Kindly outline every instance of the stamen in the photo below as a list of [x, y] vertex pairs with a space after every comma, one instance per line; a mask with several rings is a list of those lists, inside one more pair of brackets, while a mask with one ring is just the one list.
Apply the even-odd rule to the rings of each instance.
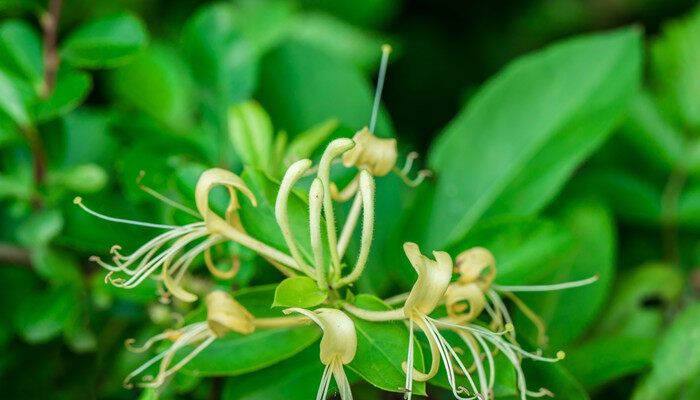
[[381, 59], [380, 66], [372, 111], [369, 128], [370, 132], [374, 133], [375, 126], [382, 92], [384, 84], [386, 73], [389, 55], [392, 50], [391, 46], [385, 43], [382, 47], [382, 55]]
[[547, 337], [545, 333], [546, 330], [544, 322], [535, 312], [531, 309], [519, 298], [514, 294], [510, 292], [503, 292], [506, 296], [512, 300], [513, 302], [520, 310], [535, 326], [539, 335], [537, 340], [539, 345], [542, 346], [547, 343]]
[[412, 396], [412, 389], [414, 365], [414, 330], [413, 326], [414, 324], [412, 319], [408, 320], [409, 328], [409, 339], [407, 360], [406, 375], [405, 387], [406, 393], [404, 396], [405, 399], [411, 400]]
[[519, 292], [552, 291], [573, 288], [588, 285], [595, 282], [599, 279], [599, 274], [595, 274], [595, 275], [586, 279], [558, 284], [546, 285], [517, 286], [506, 286], [494, 284], [491, 285], [493, 289], [500, 291]]
[[326, 398], [332, 374], [332, 371], [329, 363], [325, 367], [319, 387], [316, 400], [323, 400]]
[[401, 170], [401, 171], [403, 175], [407, 175], [410, 171], [412, 167], [414, 160], [418, 158], [419, 154], [417, 152], [413, 151], [407, 155], [406, 160], [404, 166]]
[[134, 225], [154, 228], [165, 229], [174, 229], [179, 228], [179, 226], [156, 224], [150, 223], [130, 220], [110, 217], [99, 213], [90, 209], [82, 203], [82, 198], [78, 196], [74, 198], [73, 203], [81, 207], [85, 211], [99, 218], [109, 221], [114, 222]]
[[172, 200], [152, 189], [142, 184], [142, 180], [145, 175], [145, 171], [141, 170], [138, 177], [136, 180], [136, 183], [139, 188], [150, 195], [163, 202], [171, 206], [189, 214], [197, 218], [201, 219], [202, 217], [197, 212], [182, 204], [176, 202]]

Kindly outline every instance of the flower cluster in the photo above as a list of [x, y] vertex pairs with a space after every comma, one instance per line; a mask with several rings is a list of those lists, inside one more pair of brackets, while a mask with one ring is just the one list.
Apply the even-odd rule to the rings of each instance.
[[[93, 256], [94, 261], [108, 270], [106, 280], [121, 288], [134, 288], [150, 277], [162, 283], [165, 293], [183, 302], [196, 302], [199, 296], [184, 288], [183, 282], [191, 265], [201, 258], [214, 277], [233, 278], [239, 267], [234, 254], [231, 269], [221, 271], [212, 260], [211, 249], [222, 242], [234, 242], [253, 251], [287, 276], [305, 276], [314, 280], [320, 290], [329, 293], [327, 300], [316, 309], [289, 308], [284, 312], [302, 315], [258, 319], [225, 291], [213, 291], [206, 296], [207, 320], [158, 334], [137, 349], [130, 340], [126, 345], [133, 351], [145, 351], [158, 341], [172, 341], [171, 345], [130, 374], [125, 381], [125, 385], [159, 362], [158, 375], [142, 377], [141, 386], [159, 386], [214, 341], [232, 332], [247, 336], [259, 329], [293, 326], [314, 321], [323, 331], [320, 347], [320, 360], [325, 367], [317, 395], [318, 400], [326, 398], [331, 378], [334, 377], [342, 400], [353, 398], [344, 368], [355, 356], [357, 345], [355, 323], [346, 313], [370, 321], [404, 320], [410, 332], [406, 359], [402, 365], [406, 379], [403, 389], [409, 400], [413, 394], [413, 383], [429, 381], [443, 365], [454, 396], [459, 399], [492, 399], [495, 373], [494, 354], [499, 352], [505, 355], [516, 372], [521, 398], [543, 396], [549, 391], [529, 391], [521, 365], [523, 358], [552, 362], [563, 358], [563, 352], [551, 358], [523, 350], [517, 341], [512, 319], [500, 295], [508, 297], [539, 327], [542, 322], [513, 293], [519, 291], [553, 290], [589, 284], [596, 278], [560, 285], [519, 287], [495, 285], [496, 265], [493, 255], [486, 249], [474, 248], [459, 254], [455, 260], [445, 251], [434, 251], [432, 259], [423, 255], [415, 243], [404, 243], [404, 253], [418, 275], [412, 290], [393, 299], [390, 303], [403, 303], [401, 307], [385, 311], [364, 310], [341, 298], [340, 290], [358, 280], [368, 263], [375, 222], [375, 177], [382, 177], [393, 171], [410, 186], [418, 185], [429, 174], [421, 171], [415, 179], [407, 178], [416, 155], [410, 153], [403, 168], [396, 167], [398, 156], [396, 140], [378, 138], [373, 133], [389, 48], [385, 47], [374, 109], [369, 127], [361, 129], [352, 139], [340, 138], [329, 143], [316, 166], [307, 158], [288, 165], [277, 192], [274, 215], [288, 251], [282, 251], [249, 234], [240, 218], [241, 200], [257, 206], [256, 197], [240, 176], [218, 167], [205, 171], [198, 180], [194, 195], [196, 211], [175, 203], [148, 189], [149, 193], [195, 216], [198, 221], [180, 227], [124, 220], [105, 216], [89, 209], [77, 197], [75, 202], [88, 212], [105, 219], [165, 230], [129, 255], [123, 255], [119, 246], [113, 246], [111, 264]], [[308, 189], [308, 238], [295, 237], [289, 218], [289, 199], [300, 178], [316, 174]], [[414, 365], [415, 329], [424, 332], [431, 352], [431, 368], [420, 372]], [[348, 185], [341, 190], [331, 181], [331, 168], [337, 161], [358, 171]], [[231, 195], [225, 212], [220, 216], [210, 206], [210, 192], [220, 185]], [[344, 271], [346, 250], [361, 218], [360, 251], [348, 270]], [[443, 331], [455, 331], [469, 351], [471, 364], [468, 368], [465, 357], [445, 339]], [[335, 205], [354, 198], [343, 224], [335, 216]], [[458, 386], [456, 377], [461, 374], [468, 378], [469, 388]], [[311, 254], [300, 249], [299, 241], [310, 242]], [[188, 353], [172, 365], [178, 351], [190, 349]], [[437, 318], [435, 311], [444, 307], [446, 316]]]

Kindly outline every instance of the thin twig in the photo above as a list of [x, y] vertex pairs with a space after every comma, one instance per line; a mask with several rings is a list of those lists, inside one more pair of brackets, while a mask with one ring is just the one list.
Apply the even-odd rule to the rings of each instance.
[[62, 4], [62, 0], [50, 0], [47, 11], [42, 17], [41, 21], [43, 29], [44, 55], [44, 97], [48, 98], [52, 93], [55, 87], [56, 77], [60, 62], [57, 51], [57, 42], [58, 28]]
[[0, 262], [15, 266], [22, 267], [31, 267], [31, 253], [26, 249], [13, 245], [6, 243], [0, 242]]

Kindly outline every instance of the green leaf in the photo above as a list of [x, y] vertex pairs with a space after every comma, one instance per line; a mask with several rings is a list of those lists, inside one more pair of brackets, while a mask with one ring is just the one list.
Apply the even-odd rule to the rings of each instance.
[[222, 392], [222, 400], [264, 400], [282, 398], [289, 400], [307, 400], [316, 396], [318, 389], [316, 382], [320, 381], [324, 368], [319, 359], [319, 348], [313, 344], [297, 355], [271, 367], [247, 374], [227, 379]]
[[484, 247], [492, 251], [497, 263], [497, 282], [501, 284], [517, 284], [521, 285], [530, 284], [550, 276], [557, 265], [554, 261], [568, 252], [572, 245], [572, 235], [567, 228], [552, 220], [530, 217], [506, 216], [487, 220], [478, 224], [469, 234], [449, 248], [449, 252], [455, 257], [461, 252], [477, 246]]
[[[682, 271], [670, 265], [659, 263], [649, 263], [634, 269], [621, 277], [620, 282], [613, 291], [614, 295], [595, 330], [595, 334], [601, 336], [614, 335], [621, 336], [656, 337], [665, 326], [665, 318], [667, 311], [678, 299], [683, 291], [684, 279]], [[647, 301], [659, 304], [655, 306], [646, 306]]]
[[111, 114], [105, 111], [89, 109], [84, 107], [64, 115], [61, 119], [64, 135], [64, 153], [61, 165], [68, 166], [76, 166], [88, 164], [109, 165], [117, 154], [115, 150], [116, 146], [115, 140], [111, 136]]
[[583, 194], [593, 193], [605, 199], [607, 204], [612, 208], [616, 216], [623, 220], [635, 223], [641, 223], [651, 225], [658, 225], [662, 218], [662, 192], [653, 182], [649, 182], [648, 178], [632, 171], [610, 168], [601, 168], [588, 171], [577, 177], [576, 184], [573, 188], [576, 193]]
[[104, 169], [94, 164], [84, 164], [76, 166], [65, 168], [51, 175], [49, 180], [54, 183], [62, 186], [72, 191], [80, 193], [92, 193], [97, 192], [104, 188], [108, 180], [108, 176]]
[[274, 364], [295, 355], [315, 342], [319, 336], [319, 330], [311, 325], [302, 327], [290, 328], [260, 329], [248, 335], [232, 333], [215, 341], [186, 365], [182, 370], [199, 376], [233, 376], [258, 370]]
[[72, 110], [81, 104], [86, 98], [92, 87], [92, 81], [90, 75], [86, 73], [78, 71], [70, 71], [68, 72], [60, 72], [57, 77], [56, 86], [50, 97], [37, 105], [35, 112], [37, 120], [42, 121], [49, 120], [66, 113]]
[[61, 51], [62, 58], [74, 66], [84, 68], [109, 68], [123, 65], [134, 59], [134, 57], [148, 45], [148, 34], [142, 21], [135, 15], [128, 13], [121, 13], [94, 20], [89, 22], [70, 34], [63, 44]]
[[201, 7], [187, 23], [183, 36], [183, 46], [184, 56], [188, 63], [195, 79], [225, 112], [229, 105], [245, 100], [249, 98], [256, 84], [257, 78], [257, 59], [253, 53], [253, 49], [247, 40], [243, 37], [235, 20], [233, 7], [229, 4], [217, 3]]
[[70, 253], [63, 251], [57, 250], [51, 247], [40, 247], [32, 251], [32, 263], [36, 272], [43, 278], [48, 281], [53, 285], [72, 284], [76, 286], [80, 285], [82, 281], [82, 273], [77, 259]]
[[503, 213], [534, 214], [545, 206], [560, 189], [576, 168], [609, 134], [625, 110], [628, 101], [638, 87], [640, 78], [640, 33], [635, 29], [624, 29], [607, 33], [590, 35], [562, 42], [513, 62], [481, 89], [443, 132], [430, 153], [429, 164], [439, 177], [433, 208], [424, 239], [429, 248], [438, 249], [459, 239], [484, 215]]
[[16, 328], [23, 339], [30, 343], [40, 343], [48, 341], [58, 335], [66, 322], [75, 303], [76, 299], [75, 293], [71, 290], [65, 287], [47, 291], [30, 293], [25, 296], [21, 303], [14, 320]]
[[269, 170], [270, 157], [272, 153], [272, 148], [273, 130], [271, 121], [268, 115], [262, 107], [256, 101], [250, 101], [231, 106], [228, 114], [229, 128], [229, 133], [235, 149], [245, 164], [265, 170]]
[[237, 5], [234, 15], [236, 23], [240, 27], [246, 39], [252, 43], [257, 54], [263, 54], [276, 46], [286, 38], [293, 22], [296, 6], [295, 2], [275, 1], [239, 1]]
[[651, 64], [654, 78], [667, 105], [667, 109], [675, 115], [677, 115], [684, 125], [692, 129], [700, 128], [700, 75], [698, 71], [700, 67], [700, 52], [696, 51], [700, 44], [700, 8], [696, 7], [695, 11], [685, 18], [671, 23], [664, 27], [661, 37], [654, 42], [651, 48]]
[[186, 66], [173, 49], [162, 45], [153, 45], [130, 64], [114, 70], [111, 74], [110, 82], [114, 95], [120, 100], [167, 124], [171, 128], [180, 130], [191, 125], [193, 108], [192, 84]]
[[0, 97], [0, 112], [5, 112], [18, 126], [25, 128], [31, 126], [31, 121], [28, 109], [28, 95], [23, 91], [19, 82], [12, 76], [0, 69], [0, 93], [3, 93]]
[[644, 155], [646, 159], [664, 168], [669, 171], [678, 166], [683, 150], [684, 136], [668, 122], [649, 93], [641, 91], [635, 98], [630, 107], [629, 117], [621, 131], [623, 137]]
[[585, 387], [590, 388], [598, 387], [613, 380], [640, 372], [649, 365], [657, 342], [653, 337], [645, 338], [618, 336], [613, 336], [590, 341], [575, 347], [573, 351], [569, 352], [564, 360], [564, 364], [571, 372]]
[[[615, 267], [617, 241], [615, 227], [609, 210], [599, 202], [591, 199], [577, 201], [564, 207], [560, 212], [563, 221], [572, 232], [575, 245], [569, 255], [559, 262], [553, 274], [543, 282], [552, 283], [573, 281], [588, 278], [597, 274], [600, 278], [592, 284], [582, 287], [549, 292], [540, 292], [531, 294], [523, 293], [520, 297], [542, 317], [547, 328], [549, 349], [558, 350], [576, 338], [588, 328], [590, 323], [596, 316], [603, 305], [611, 286]], [[531, 323], [519, 314], [515, 324], [519, 329], [532, 327]]]
[[38, 92], [42, 85], [44, 71], [41, 38], [34, 28], [25, 22], [20, 20], [11, 20], [5, 22], [0, 25], [0, 66], [7, 71], [22, 77], [31, 82]]
[[323, 302], [326, 298], [328, 293], [318, 288], [316, 281], [310, 277], [300, 276], [287, 278], [276, 287], [274, 301], [272, 307], [290, 307], [311, 308]]
[[27, 218], [17, 229], [15, 233], [18, 240], [22, 245], [29, 247], [39, 247], [47, 244], [59, 234], [63, 228], [64, 224], [64, 219], [61, 213], [57, 210], [46, 209], [39, 212], [34, 213]]
[[[405, 386], [405, 375], [401, 366], [402, 362], [407, 361], [409, 334], [407, 327], [400, 321], [375, 322], [364, 320], [349, 314], [353, 320], [356, 328], [358, 345], [355, 357], [348, 367], [370, 383], [384, 390], [396, 392], [401, 392], [400, 388]], [[355, 306], [370, 310], [387, 310], [392, 309], [379, 299], [370, 295], [363, 294], [356, 296]], [[424, 362], [423, 354], [419, 344], [416, 342], [414, 348], [414, 366], [419, 370], [423, 370]], [[413, 382], [413, 394], [425, 395], [425, 382]]]
[[642, 400], [651, 399], [658, 400], [679, 398], [687, 386], [694, 382], [700, 374], [700, 316], [700, 304], [692, 304], [678, 316], [663, 335], [654, 355], [652, 363], [652, 370], [637, 388], [632, 398], [636, 400]]
[[381, 58], [380, 48], [386, 41], [358, 27], [345, 22], [328, 14], [317, 12], [309, 12], [295, 19], [289, 35], [293, 38], [314, 45], [325, 52], [354, 65], [361, 70], [367, 71], [376, 66]]
[[[302, 132], [331, 118], [336, 118], [340, 125], [356, 131], [369, 123], [373, 99], [372, 90], [366, 79], [354, 68], [341, 60], [335, 59], [315, 47], [295, 41], [290, 41], [280, 46], [264, 57], [261, 63], [261, 76], [257, 96], [278, 127], [292, 133]], [[377, 120], [376, 135], [385, 137], [393, 135], [393, 129], [388, 118], [384, 112], [380, 112]]]
[[284, 154], [283, 163], [284, 168], [301, 159], [310, 158], [314, 151], [334, 133], [338, 126], [338, 121], [334, 119], [330, 119], [312, 127], [296, 136], [289, 144]]

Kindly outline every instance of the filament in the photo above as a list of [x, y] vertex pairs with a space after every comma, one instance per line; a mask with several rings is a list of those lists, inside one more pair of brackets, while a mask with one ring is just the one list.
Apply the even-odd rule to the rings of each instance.
[[374, 133], [375, 126], [378, 112], [379, 105], [384, 84], [385, 80], [386, 73], [389, 55], [393, 49], [388, 44], [382, 45], [382, 54], [376, 89], [374, 99], [372, 111], [369, 128], [370, 132]]
[[82, 203], [82, 197], [75, 197], [73, 202], [81, 207], [85, 211], [99, 218], [109, 221], [114, 222], [134, 225], [154, 228], [165, 229], [175, 229], [180, 227], [178, 226], [157, 224], [144, 222], [136, 221], [125, 219], [110, 217], [97, 212], [90, 209]]
[[599, 279], [599, 275], [595, 274], [594, 276], [581, 280], [557, 284], [545, 285], [519, 286], [506, 286], [494, 284], [491, 285], [493, 289], [500, 291], [517, 292], [527, 292], [550, 291], [569, 289], [588, 285], [595, 282]]

